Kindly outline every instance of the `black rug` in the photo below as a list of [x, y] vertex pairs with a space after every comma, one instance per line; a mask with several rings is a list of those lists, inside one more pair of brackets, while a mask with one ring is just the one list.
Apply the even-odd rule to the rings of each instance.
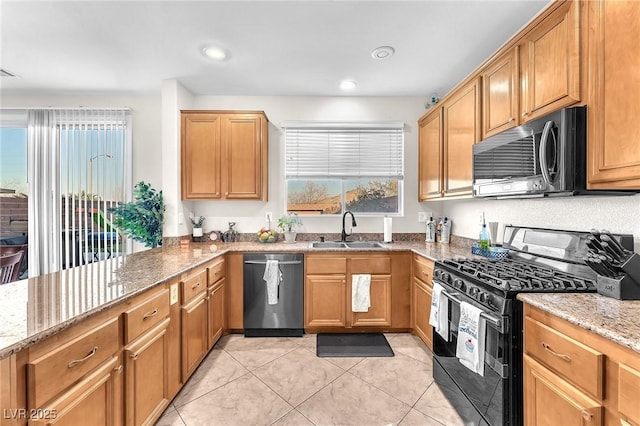
[[317, 336], [317, 357], [393, 357], [394, 353], [385, 337], [382, 333], [364, 333], [342, 334], [328, 334], [319, 333]]

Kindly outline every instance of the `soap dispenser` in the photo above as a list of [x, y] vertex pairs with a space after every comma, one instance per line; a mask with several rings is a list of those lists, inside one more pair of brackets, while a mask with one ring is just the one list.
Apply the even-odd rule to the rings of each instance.
[[426, 224], [426, 236], [425, 241], [428, 242], [435, 242], [436, 240], [436, 223], [433, 218], [434, 217], [430, 217], [429, 221]]
[[485, 217], [483, 211], [482, 217], [482, 221], [480, 230], [479, 237], [478, 245], [480, 249], [485, 250], [489, 250], [490, 246], [490, 240], [488, 230], [486, 226]]

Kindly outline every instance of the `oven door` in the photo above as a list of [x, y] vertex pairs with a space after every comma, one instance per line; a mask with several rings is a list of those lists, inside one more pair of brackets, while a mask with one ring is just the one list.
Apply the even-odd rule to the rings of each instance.
[[462, 365], [456, 357], [456, 349], [460, 311], [460, 301], [465, 301], [481, 308], [475, 301], [463, 294], [458, 293], [446, 284], [440, 283], [443, 287], [449, 306], [449, 338], [447, 342], [437, 332], [433, 331], [434, 377], [440, 388], [466, 423], [476, 425], [502, 425], [510, 424], [510, 409], [509, 396], [512, 391], [509, 378], [511, 373], [509, 341], [509, 322], [507, 317], [499, 316], [489, 311], [483, 312], [482, 316], [486, 321], [485, 360], [484, 376], [479, 375]]

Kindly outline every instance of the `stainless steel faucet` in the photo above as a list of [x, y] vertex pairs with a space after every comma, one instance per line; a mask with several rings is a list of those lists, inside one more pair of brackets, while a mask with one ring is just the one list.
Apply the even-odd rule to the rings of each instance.
[[352, 212], [346, 210], [342, 217], [342, 226], [341, 237], [341, 241], [344, 242], [346, 241], [346, 237], [351, 235], [351, 233], [347, 234], [345, 230], [345, 219], [347, 215], [347, 214], [351, 215], [352, 221], [352, 228], [357, 226], [357, 224], [354, 216]]

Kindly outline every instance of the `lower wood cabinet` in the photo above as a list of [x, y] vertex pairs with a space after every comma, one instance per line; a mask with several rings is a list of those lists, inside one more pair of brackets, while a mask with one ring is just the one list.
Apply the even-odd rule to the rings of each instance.
[[351, 325], [355, 327], [364, 326], [376, 326], [387, 327], [391, 326], [392, 310], [391, 304], [392, 298], [391, 292], [392, 290], [392, 281], [390, 275], [372, 275], [370, 285], [370, 294], [371, 306], [367, 312], [352, 312]]
[[561, 378], [525, 354], [524, 359], [524, 382], [525, 386], [524, 401], [526, 407], [525, 416], [525, 425], [535, 426], [554, 425], [604, 425], [603, 414], [604, 408], [603, 404], [591, 398], [572, 385]]
[[640, 389], [640, 357], [637, 352], [525, 303], [524, 308], [524, 404], [525, 426], [564, 425], [640, 425], [640, 405], [637, 400]]
[[425, 344], [430, 349], [432, 349], [432, 337], [433, 329], [429, 323], [430, 314], [432, 299], [432, 281], [434, 262], [414, 253], [413, 258], [413, 273], [412, 296], [412, 325], [413, 331]]
[[225, 327], [225, 279], [222, 278], [212, 287], [208, 291], [207, 301], [208, 307], [208, 343], [207, 348], [211, 349], [223, 334]]
[[150, 424], [157, 419], [169, 403], [170, 399], [167, 374], [169, 369], [168, 352], [169, 337], [167, 331], [171, 319], [167, 318], [124, 348], [125, 386], [125, 424], [132, 425]]
[[305, 327], [346, 327], [346, 275], [307, 275], [305, 282]]
[[182, 377], [184, 383], [195, 370], [206, 355], [208, 351], [207, 328], [207, 306], [206, 293], [202, 291], [202, 294], [194, 299], [188, 304], [182, 307], [181, 311], [182, 331]]
[[102, 425], [121, 425], [121, 411], [120, 407], [121, 397], [119, 390], [121, 386], [122, 366], [118, 357], [113, 357], [85, 377], [79, 382], [61, 394], [51, 402], [38, 409], [30, 410], [31, 417], [28, 424], [57, 425], [66, 425], [73, 426], [85, 424]]

